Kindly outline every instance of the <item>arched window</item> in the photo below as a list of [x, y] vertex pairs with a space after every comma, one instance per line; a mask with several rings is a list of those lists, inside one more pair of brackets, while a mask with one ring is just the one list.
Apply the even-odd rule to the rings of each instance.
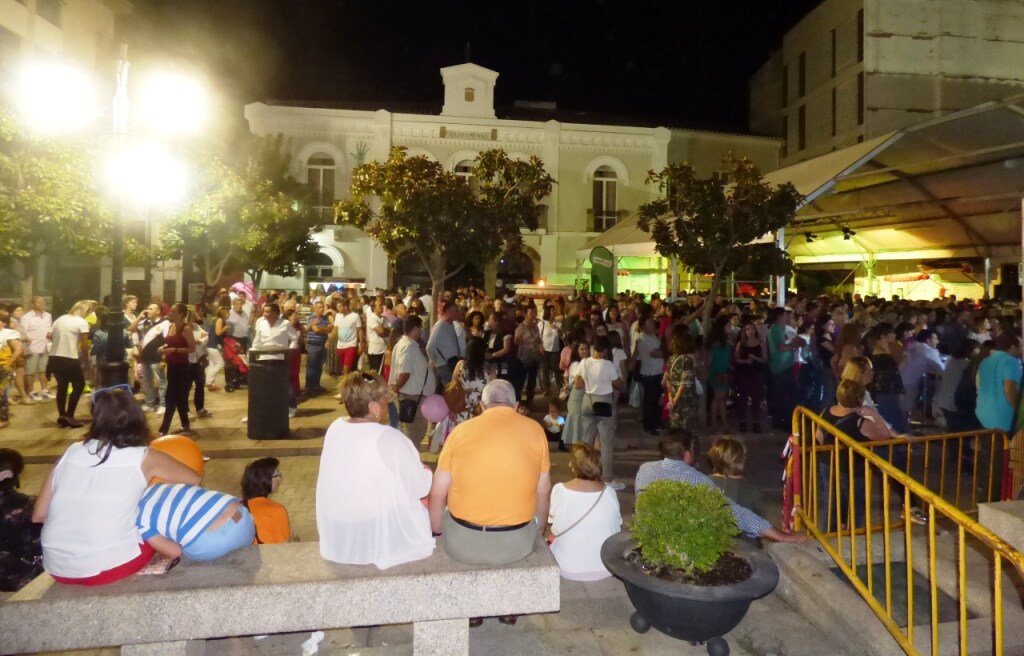
[[615, 225], [617, 218], [617, 174], [610, 166], [600, 166], [593, 173], [593, 205], [594, 231], [602, 232]]
[[316, 190], [315, 201], [315, 207], [319, 212], [322, 218], [329, 219], [333, 211], [332, 206], [335, 200], [335, 160], [323, 152], [313, 154], [307, 161], [307, 183]]
[[323, 252], [320, 252], [312, 257], [307, 263], [305, 267], [307, 281], [327, 280], [335, 278], [341, 272], [336, 272], [333, 261], [329, 255]]
[[468, 184], [472, 184], [473, 180], [473, 160], [461, 160], [454, 168], [454, 174], [459, 177], [464, 179]]

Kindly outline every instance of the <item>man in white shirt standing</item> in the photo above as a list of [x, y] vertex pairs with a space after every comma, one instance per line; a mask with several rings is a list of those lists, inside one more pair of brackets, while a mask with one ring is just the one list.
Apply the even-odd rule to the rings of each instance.
[[[404, 334], [393, 350], [390, 377], [388, 383], [398, 400], [400, 412], [400, 429], [418, 448], [426, 432], [426, 421], [419, 408], [423, 396], [433, 393], [436, 385], [433, 368], [429, 363], [420, 345], [419, 340], [422, 330], [422, 322], [419, 317], [411, 315], [403, 322]], [[404, 401], [410, 409], [415, 403], [415, 411], [403, 415], [402, 406]]]
[[248, 349], [249, 345], [250, 315], [244, 308], [246, 300], [241, 296], [236, 296], [232, 302], [232, 308], [226, 320], [230, 328], [231, 337], [238, 341], [241, 346], [243, 352]]
[[339, 302], [339, 310], [335, 317], [335, 326], [337, 333], [337, 345], [338, 359], [343, 369], [343, 375], [350, 373], [356, 366], [360, 352], [361, 345], [365, 340], [363, 333], [363, 324], [360, 316], [350, 311], [351, 303], [346, 297]]
[[370, 367], [374, 371], [380, 373], [382, 369], [383, 360], [387, 345], [386, 340], [388, 333], [388, 325], [383, 316], [383, 299], [379, 297], [373, 300], [371, 304], [367, 305], [366, 318], [366, 337], [367, 351]]
[[[32, 401], [53, 400], [47, 389], [47, 384], [45, 376], [51, 336], [52, 318], [51, 314], [45, 311], [46, 301], [42, 296], [34, 296], [31, 302], [32, 309], [22, 317], [21, 324], [28, 337], [28, 342], [25, 346], [26, 360], [25, 371], [27, 391]], [[34, 391], [33, 377], [38, 380], [40, 391]]]
[[[263, 316], [256, 321], [252, 347], [254, 351], [274, 349], [298, 349], [298, 335], [291, 322], [282, 319], [279, 305], [275, 303], [267, 303], [263, 309]], [[297, 400], [291, 385], [288, 385], [289, 395], [289, 417], [295, 417], [297, 408]], [[258, 361], [269, 360], [285, 360], [285, 353], [256, 355]]]

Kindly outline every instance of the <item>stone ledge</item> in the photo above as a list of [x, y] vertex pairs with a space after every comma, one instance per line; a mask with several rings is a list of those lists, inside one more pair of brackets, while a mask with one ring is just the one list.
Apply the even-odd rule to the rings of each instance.
[[380, 571], [371, 566], [345, 566], [322, 560], [317, 542], [254, 546], [240, 550], [221, 560], [207, 563], [185, 562], [164, 576], [134, 577], [105, 587], [88, 589], [57, 584], [45, 574], [0, 606], [0, 654], [61, 650], [193, 640], [220, 637], [414, 622], [432, 622], [480, 616], [550, 612], [560, 610], [560, 570], [543, 541], [538, 538], [533, 555], [517, 563], [487, 569], [450, 560], [439, 545], [430, 558]]

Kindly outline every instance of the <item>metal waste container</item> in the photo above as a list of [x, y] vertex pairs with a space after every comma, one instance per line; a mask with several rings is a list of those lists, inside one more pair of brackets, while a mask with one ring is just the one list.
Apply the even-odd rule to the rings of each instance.
[[[259, 440], [276, 439], [286, 439], [290, 438], [289, 421], [289, 374], [288, 349], [274, 349], [258, 350], [249, 349], [248, 397], [248, 414], [247, 435], [249, 439]], [[284, 355], [284, 359], [273, 359], [266, 356]]]

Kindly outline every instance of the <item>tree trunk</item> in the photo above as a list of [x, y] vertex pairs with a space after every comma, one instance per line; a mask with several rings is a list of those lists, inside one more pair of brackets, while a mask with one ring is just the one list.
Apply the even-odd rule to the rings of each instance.
[[705, 337], [705, 345], [707, 344], [706, 339], [709, 332], [711, 321], [711, 314], [714, 303], [717, 298], [719, 286], [721, 285], [721, 275], [720, 271], [716, 271], [708, 295], [705, 299], [703, 309], [702, 326], [702, 330]]

